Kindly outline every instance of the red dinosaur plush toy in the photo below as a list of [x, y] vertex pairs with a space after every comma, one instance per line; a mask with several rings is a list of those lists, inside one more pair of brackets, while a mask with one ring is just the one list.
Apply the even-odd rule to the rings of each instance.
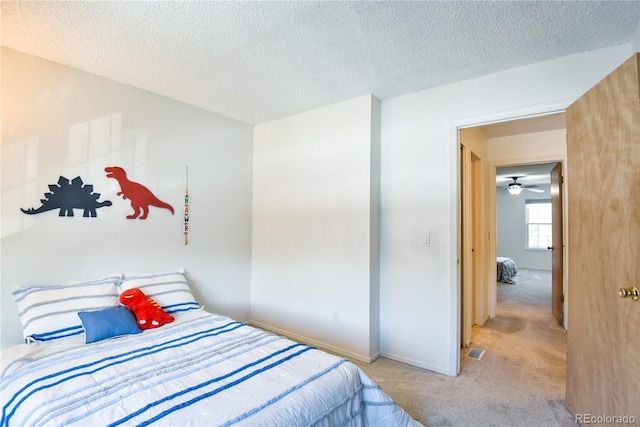
[[143, 330], [159, 327], [167, 323], [174, 321], [174, 317], [167, 313], [159, 306], [157, 302], [147, 296], [139, 288], [133, 288], [123, 292], [119, 297], [119, 301], [129, 309], [133, 313], [136, 318], [139, 328]]

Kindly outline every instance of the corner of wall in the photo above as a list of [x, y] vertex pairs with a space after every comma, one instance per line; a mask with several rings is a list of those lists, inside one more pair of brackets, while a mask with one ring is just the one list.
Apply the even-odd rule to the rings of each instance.
[[378, 357], [380, 350], [380, 157], [381, 125], [381, 101], [373, 96], [371, 98], [371, 137], [370, 196], [370, 208], [371, 212], [370, 217], [370, 344], [369, 355], [374, 360]]
[[640, 52], [640, 21], [633, 34], [631, 41], [632, 54], [634, 54]]

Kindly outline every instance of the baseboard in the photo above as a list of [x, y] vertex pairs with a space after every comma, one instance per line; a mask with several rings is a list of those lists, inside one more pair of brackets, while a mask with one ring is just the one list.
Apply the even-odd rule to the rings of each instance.
[[380, 357], [388, 358], [389, 359], [404, 363], [424, 369], [431, 371], [449, 376], [455, 377], [457, 375], [451, 375], [448, 369], [442, 367], [423, 363], [413, 359], [393, 354], [392, 353], [380, 352]]
[[485, 326], [486, 326], [490, 319], [490, 316], [487, 315], [483, 320], [478, 326], [484, 327]]
[[379, 351], [370, 356], [364, 355], [347, 350], [325, 342], [318, 340], [283, 329], [259, 322], [255, 321], [249, 321], [248, 323], [253, 326], [281, 335], [293, 340], [339, 355], [352, 359], [368, 363], [371, 363], [381, 356]]

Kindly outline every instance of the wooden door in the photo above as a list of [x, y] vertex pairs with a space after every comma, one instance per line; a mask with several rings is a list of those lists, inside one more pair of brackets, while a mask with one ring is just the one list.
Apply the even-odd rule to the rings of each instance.
[[640, 287], [640, 110], [639, 57], [637, 53], [567, 109], [567, 127], [568, 275], [567, 381], [566, 404], [582, 424], [590, 423], [584, 417], [588, 414], [613, 424], [623, 424], [624, 419], [611, 417], [633, 417], [633, 425], [640, 426], [640, 300], [619, 297], [619, 288]]
[[562, 186], [562, 164], [558, 162], [551, 172], [551, 184], [550, 188], [552, 209], [552, 295], [552, 314], [557, 320], [560, 326], [564, 327], [564, 315], [563, 304], [564, 300], [563, 289], [563, 253], [564, 249], [563, 240], [563, 209]]

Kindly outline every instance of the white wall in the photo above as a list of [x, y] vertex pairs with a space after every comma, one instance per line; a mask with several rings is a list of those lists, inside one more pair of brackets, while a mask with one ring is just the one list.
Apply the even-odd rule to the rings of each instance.
[[251, 317], [255, 324], [364, 360], [373, 360], [378, 355], [378, 270], [378, 181], [379, 101], [369, 95], [283, 119], [255, 126], [254, 135], [252, 289], [251, 294]]
[[640, 52], [640, 22], [637, 28], [636, 26], [636, 30], [635, 30], [631, 40], [631, 47], [633, 52]]
[[[381, 355], [451, 375], [457, 374], [459, 364], [458, 315], [459, 296], [457, 278], [458, 140], [455, 130], [456, 123], [481, 124], [489, 118], [517, 118], [534, 109], [544, 109], [545, 105], [561, 103], [565, 106], [588, 90], [631, 55], [631, 44], [580, 54], [505, 71], [487, 76], [382, 101], [381, 156], [381, 228], [380, 325]], [[425, 231], [431, 232], [431, 247], [419, 247], [419, 234]]]
[[[156, 95], [2, 47], [1, 233], [1, 347], [22, 341], [17, 311], [9, 293], [18, 285], [62, 283], [90, 279], [113, 273], [142, 273], [168, 271], [184, 266], [199, 299], [209, 309], [247, 320], [249, 316], [251, 243], [252, 128], [247, 125]], [[112, 201], [113, 206], [97, 209], [98, 218], [84, 218], [78, 209], [74, 218], [59, 218], [56, 210], [28, 217], [19, 208], [38, 207], [48, 184], [55, 184], [61, 174], [69, 179], [79, 176], [106, 200]], [[129, 172], [132, 179], [148, 187], [161, 199], [173, 205], [176, 215], [164, 209], [152, 208], [147, 220], [128, 220], [124, 217], [132, 211], [128, 202], [115, 195], [119, 188], [114, 180], [106, 178], [103, 168], [110, 165], [119, 165]], [[182, 217], [186, 165], [189, 165], [189, 191], [192, 199], [190, 244], [185, 247], [182, 232]]]
[[525, 221], [525, 205], [527, 199], [550, 199], [550, 185], [540, 185], [539, 188], [545, 190], [542, 194], [524, 191], [519, 196], [512, 196], [506, 191], [497, 192], [496, 214], [497, 218], [497, 256], [512, 258], [519, 268], [551, 270], [551, 251], [526, 249], [527, 228]]

